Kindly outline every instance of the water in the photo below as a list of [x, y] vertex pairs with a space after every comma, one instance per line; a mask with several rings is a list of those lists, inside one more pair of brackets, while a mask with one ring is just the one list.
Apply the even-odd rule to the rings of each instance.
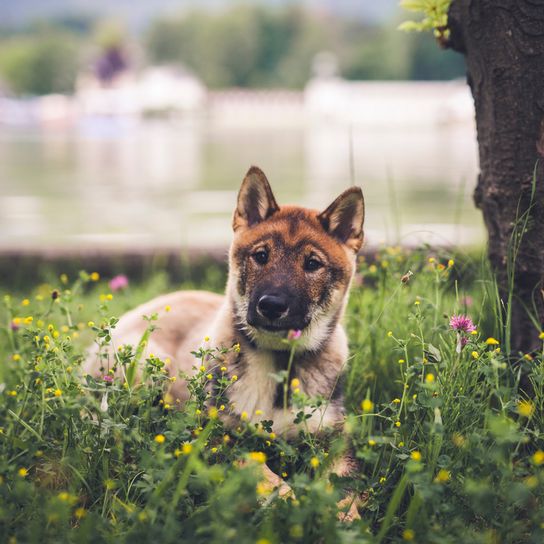
[[243, 126], [214, 124], [203, 119], [182, 121], [156, 120], [137, 121], [94, 119], [70, 129], [0, 129], [0, 249], [115, 250], [188, 247], [216, 248], [226, 246], [231, 238], [230, 221], [239, 184], [251, 163], [260, 166], [267, 174], [279, 203], [296, 203], [322, 209], [353, 181], [362, 186], [365, 195], [367, 244], [404, 243], [478, 244], [485, 238], [480, 212], [474, 208], [471, 196], [477, 173], [477, 153], [474, 128], [468, 124], [421, 128], [353, 128], [325, 122], [283, 126]]

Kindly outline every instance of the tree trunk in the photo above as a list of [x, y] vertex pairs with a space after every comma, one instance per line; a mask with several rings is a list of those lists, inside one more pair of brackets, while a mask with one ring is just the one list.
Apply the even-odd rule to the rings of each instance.
[[[511, 339], [505, 347], [514, 354], [520, 351], [527, 353], [541, 347], [539, 335], [544, 323], [544, 179], [544, 166], [537, 159], [544, 157], [544, 0], [453, 0], [450, 6], [448, 25], [450, 35], [447, 46], [466, 55], [467, 78], [475, 103], [480, 165], [480, 172], [474, 196], [476, 205], [482, 210], [489, 238], [488, 247], [489, 257], [497, 278], [505, 316], [511, 320]], [[510, 307], [508, 303], [511, 290], [514, 294]], [[532, 196], [534, 174], [536, 178], [535, 192]]]

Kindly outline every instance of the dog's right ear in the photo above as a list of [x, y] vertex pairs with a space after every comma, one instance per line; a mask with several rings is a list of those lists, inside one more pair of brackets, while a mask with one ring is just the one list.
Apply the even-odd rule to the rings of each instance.
[[276, 202], [268, 181], [264, 173], [257, 166], [252, 166], [248, 171], [243, 181], [238, 195], [237, 206], [234, 213], [233, 222], [233, 230], [235, 231], [240, 228], [250, 227], [266, 219], [279, 210], [279, 206]]

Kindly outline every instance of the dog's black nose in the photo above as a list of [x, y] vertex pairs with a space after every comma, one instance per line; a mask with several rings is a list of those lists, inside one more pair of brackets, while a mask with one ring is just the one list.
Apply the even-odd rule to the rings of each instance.
[[285, 297], [273, 295], [264, 295], [259, 300], [257, 306], [257, 311], [264, 317], [270, 320], [275, 320], [286, 315], [289, 308], [287, 300]]

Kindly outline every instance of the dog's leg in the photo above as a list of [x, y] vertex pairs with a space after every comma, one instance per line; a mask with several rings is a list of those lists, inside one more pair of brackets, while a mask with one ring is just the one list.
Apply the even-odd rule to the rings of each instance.
[[[365, 496], [356, 492], [348, 490], [344, 498], [337, 503], [338, 511], [338, 519], [343, 522], [352, 522], [361, 518], [358, 509], [365, 501]], [[346, 454], [334, 462], [329, 473], [333, 473], [340, 477], [344, 477], [354, 473], [357, 469], [357, 463], [353, 456]]]
[[276, 474], [264, 463], [261, 467], [264, 480], [261, 485], [264, 485], [264, 490], [268, 493], [270, 493], [277, 489], [279, 497], [284, 499], [289, 498], [296, 498], [292, 489], [281, 477]]

